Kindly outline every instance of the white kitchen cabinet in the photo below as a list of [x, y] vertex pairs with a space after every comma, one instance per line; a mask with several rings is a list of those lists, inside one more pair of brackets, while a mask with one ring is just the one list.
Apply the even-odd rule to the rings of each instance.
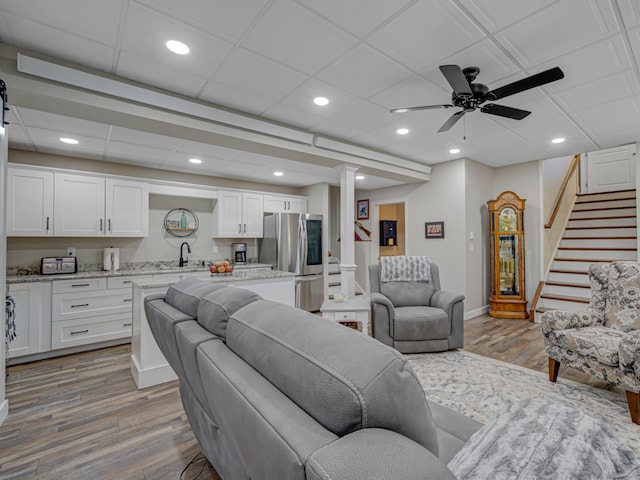
[[55, 173], [54, 236], [99, 237], [103, 236], [126, 237], [148, 237], [148, 184], [144, 183], [106, 178], [101, 176]]
[[8, 167], [7, 172], [7, 188], [6, 231], [7, 236], [53, 236], [54, 177], [52, 172]]
[[213, 234], [213, 238], [261, 238], [263, 235], [263, 228], [264, 198], [263, 194], [246, 192], [219, 190], [218, 197], [216, 205], [214, 209]]
[[9, 358], [13, 358], [49, 351], [51, 342], [50, 331], [51, 282], [29, 282], [29, 283], [9, 284], [9, 294], [15, 299], [15, 314], [16, 336], [9, 344]]
[[307, 213], [307, 198], [283, 195], [264, 195], [264, 211], [272, 213], [286, 212], [287, 213]]

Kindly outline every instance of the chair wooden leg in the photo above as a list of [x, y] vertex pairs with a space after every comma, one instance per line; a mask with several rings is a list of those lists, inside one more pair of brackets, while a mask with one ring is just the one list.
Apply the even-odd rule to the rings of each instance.
[[640, 424], [640, 418], [639, 414], [640, 408], [640, 394], [629, 391], [625, 391], [626, 395], [630, 414], [631, 416], [632, 422], [636, 424]]
[[548, 362], [549, 360], [549, 380], [552, 382], [556, 382], [558, 376], [560, 365], [560, 363], [556, 360], [550, 357], [549, 356]]

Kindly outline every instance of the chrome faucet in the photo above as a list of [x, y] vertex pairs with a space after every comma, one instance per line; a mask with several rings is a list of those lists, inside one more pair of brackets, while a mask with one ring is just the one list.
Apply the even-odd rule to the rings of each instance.
[[180, 248], [180, 252], [179, 267], [184, 267], [188, 262], [188, 257], [184, 257], [183, 254], [183, 248], [186, 244], [187, 249], [187, 253], [189, 254], [191, 253], [191, 249], [188, 243], [186, 241], [181, 244]]

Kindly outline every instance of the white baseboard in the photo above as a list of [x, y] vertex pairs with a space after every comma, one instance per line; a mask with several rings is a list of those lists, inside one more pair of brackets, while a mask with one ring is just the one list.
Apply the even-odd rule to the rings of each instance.
[[463, 317], [465, 321], [487, 313], [489, 311], [489, 307], [487, 304], [486, 306], [476, 309], [465, 312]]
[[3, 403], [0, 406], [0, 425], [2, 425], [2, 424], [7, 417], [8, 415], [8, 405], [9, 403], [7, 399], [4, 399]]
[[178, 378], [172, 368], [167, 364], [144, 369], [141, 368], [137, 357], [132, 354], [131, 357], [130, 370], [138, 389], [140, 390], [163, 383], [175, 380]]

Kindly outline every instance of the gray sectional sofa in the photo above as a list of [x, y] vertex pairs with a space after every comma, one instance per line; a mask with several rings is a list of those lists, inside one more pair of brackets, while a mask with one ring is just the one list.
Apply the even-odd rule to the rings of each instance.
[[226, 287], [195, 279], [187, 279], [172, 285], [165, 295], [149, 296], [145, 301], [145, 310], [155, 339], [179, 378], [182, 401], [193, 431], [204, 454], [224, 480], [243, 479], [324, 479], [439, 479], [455, 478], [445, 465], [482, 425], [447, 408], [428, 402], [414, 372], [399, 352], [361, 333], [304, 311], [262, 299], [259, 295], [240, 288]]

